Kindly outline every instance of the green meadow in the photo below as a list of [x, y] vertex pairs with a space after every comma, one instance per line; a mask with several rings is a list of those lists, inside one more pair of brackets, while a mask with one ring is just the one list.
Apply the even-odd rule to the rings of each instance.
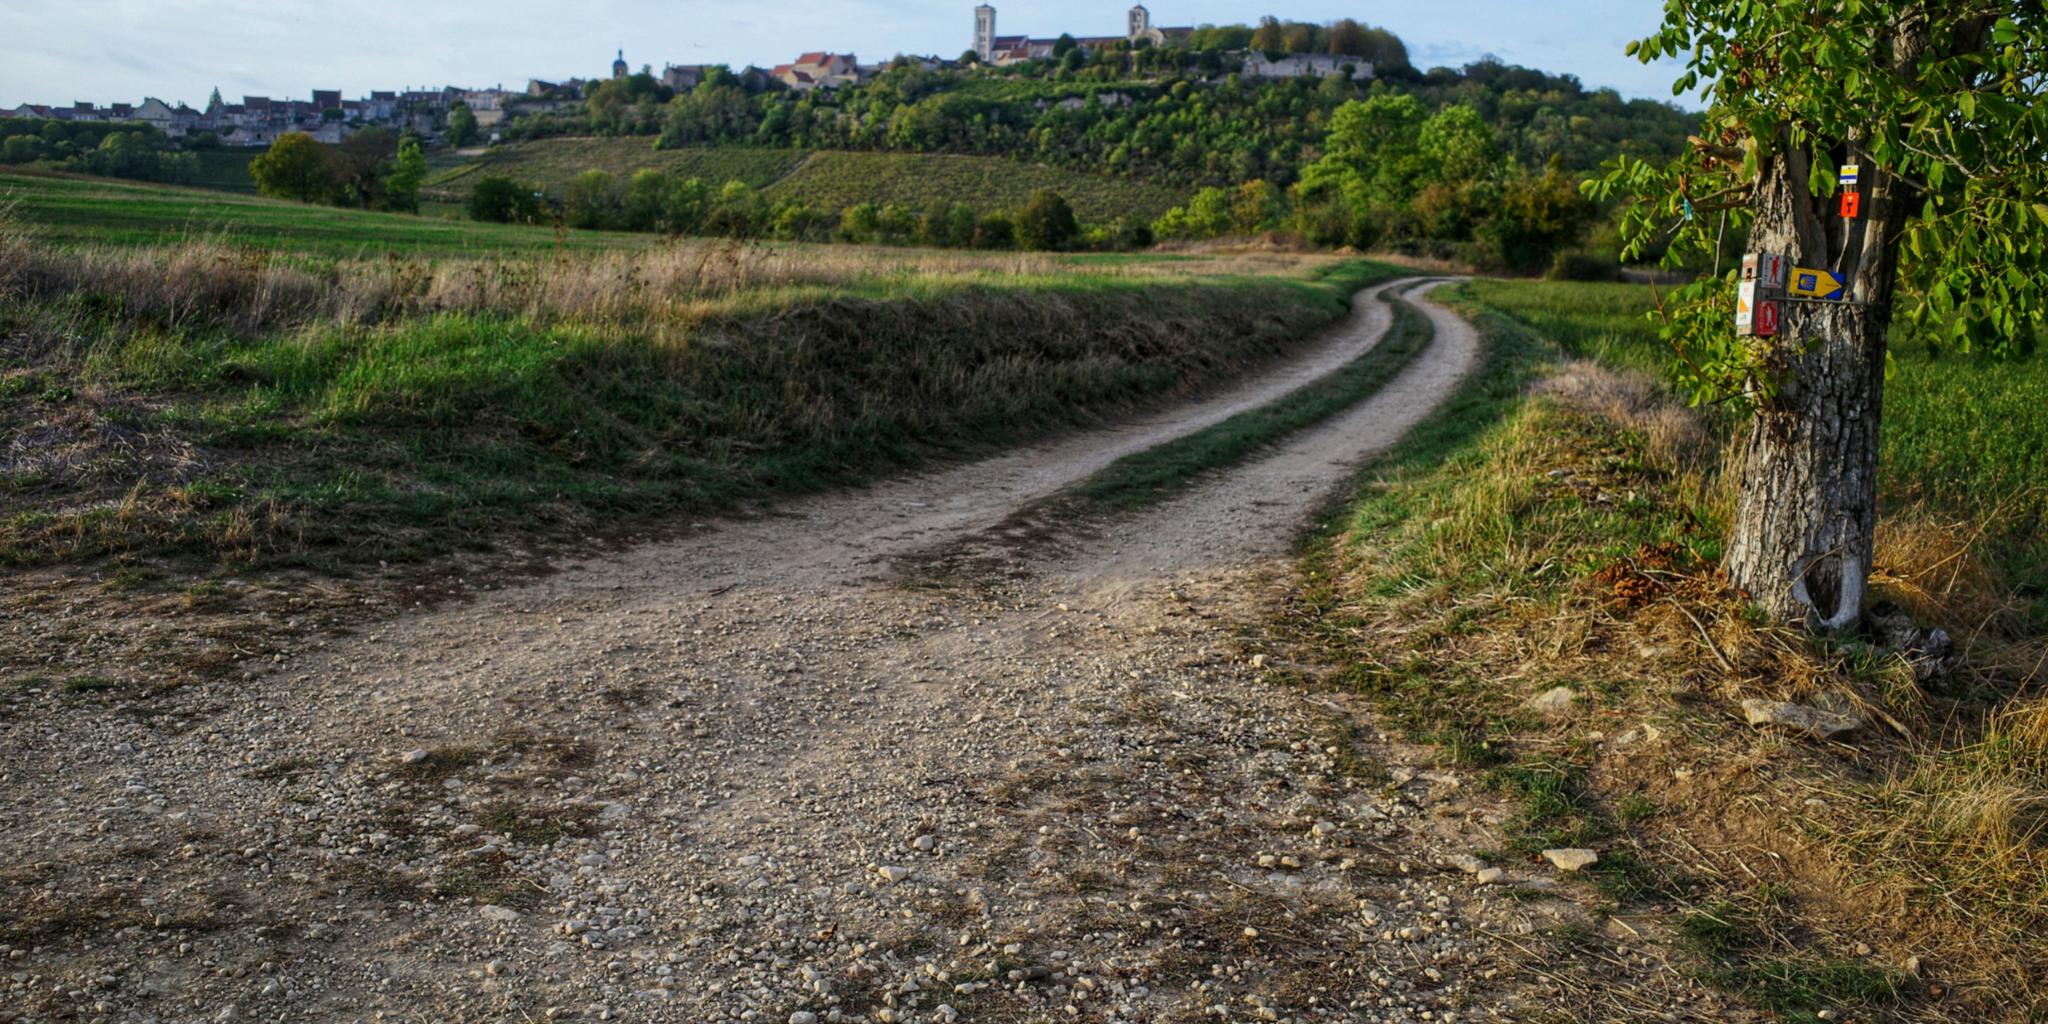
[[488, 224], [460, 220], [359, 211], [201, 189], [40, 174], [0, 173], [0, 203], [13, 206], [13, 216], [49, 245], [169, 245], [203, 238], [238, 248], [284, 250], [338, 257], [393, 252], [421, 255], [471, 255], [535, 254], [560, 250], [605, 251], [645, 247], [658, 241], [653, 236], [580, 231], [557, 234], [552, 228]]

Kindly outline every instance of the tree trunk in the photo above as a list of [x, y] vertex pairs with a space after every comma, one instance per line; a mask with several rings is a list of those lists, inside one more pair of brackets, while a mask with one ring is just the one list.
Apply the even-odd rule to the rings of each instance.
[[[1784, 254], [1800, 267], [1833, 270], [1845, 279], [1847, 302], [1787, 302], [1780, 335], [1764, 351], [1769, 387], [1744, 447], [1738, 506], [1726, 564], [1729, 577], [1775, 618], [1831, 631], [1858, 624], [1872, 560], [1885, 351], [1900, 245], [1907, 221], [1922, 199], [1911, 185], [1859, 155], [1860, 128], [1831, 144], [1797, 144], [1787, 131], [1774, 141], [1776, 152], [1762, 160], [1752, 205], [1756, 214], [1749, 252]], [[1877, 55], [1879, 70], [1909, 84], [1918, 81], [1920, 62], [1934, 44], [1930, 5], [1903, 5]], [[1831, 198], [1808, 196], [1810, 159], [1859, 164], [1863, 218], [1844, 221]], [[1993, 22], [1989, 13], [1942, 23], [1944, 51], [1964, 54], [1981, 48]]]
[[[1846, 301], [1786, 301], [1780, 335], [1764, 343], [1768, 387], [1743, 448], [1738, 506], [1725, 566], [1731, 579], [1775, 619], [1834, 631], [1858, 623], [1872, 558], [1885, 349], [1897, 250], [1906, 204], [1878, 168], [1864, 166], [1864, 219], [1844, 222], [1830, 197], [1807, 196], [1808, 155], [1793, 146], [1766, 161], [1753, 203], [1757, 214], [1748, 251], [1783, 254], [1797, 267], [1835, 270], [1847, 283]], [[1812, 159], [1838, 160], [1854, 152], [1851, 144]]]

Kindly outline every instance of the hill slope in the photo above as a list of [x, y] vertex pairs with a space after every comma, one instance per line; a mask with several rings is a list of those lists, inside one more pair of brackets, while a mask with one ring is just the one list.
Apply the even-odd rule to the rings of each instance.
[[921, 208], [935, 201], [962, 202], [981, 211], [1018, 208], [1034, 189], [1050, 188], [1063, 194], [1084, 220], [1107, 220], [1122, 215], [1151, 220], [1187, 198], [1185, 188], [986, 156], [782, 149], [739, 146], [701, 146], [656, 150], [646, 138], [547, 138], [501, 145], [477, 157], [438, 156], [425, 193], [435, 202], [464, 202], [475, 182], [487, 174], [505, 175], [559, 193], [577, 174], [601, 168], [623, 179], [647, 167], [718, 182], [740, 180], [776, 199], [799, 199], [831, 214], [861, 202]]

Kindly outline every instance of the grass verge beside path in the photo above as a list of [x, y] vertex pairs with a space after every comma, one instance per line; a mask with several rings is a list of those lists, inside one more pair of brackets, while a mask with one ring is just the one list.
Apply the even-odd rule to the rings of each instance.
[[[1304, 549], [1301, 585], [1275, 628], [1279, 641], [1328, 671], [1282, 678], [1368, 697], [1385, 727], [1480, 775], [1517, 810], [1491, 858], [1515, 873], [1550, 874], [1536, 854], [1545, 847], [1586, 846], [1601, 853], [1587, 880], [1614, 910], [1652, 919], [1716, 996], [1674, 985], [1670, 1007], [1689, 1019], [1728, 1019], [1734, 1001], [1787, 1020], [1860, 1019], [2031, 1021], [2048, 1001], [2048, 954], [2037, 938], [2048, 925], [2048, 707], [2026, 681], [2048, 646], [1988, 547], [1907, 507], [1889, 509], [1882, 527], [1880, 595], [1965, 638], [1968, 660], [1947, 678], [1918, 684], [1906, 663], [1854, 638], [1824, 641], [1762, 625], [1715, 576], [1731, 504], [1717, 459], [1728, 424], [1701, 421], [1649, 380], [1613, 366], [1658, 366], [1622, 299], [1549, 285], [1476, 281], [1460, 290], [1488, 348], [1468, 388], [1372, 467]], [[1660, 982], [1609, 970], [1630, 962], [1597, 933], [1559, 933], [1545, 967], [1565, 1018], [1607, 1014]], [[1741, 722], [1745, 697], [1847, 704], [1872, 724], [1831, 745], [1758, 731]], [[1571, 695], [1565, 709], [1536, 710], [1529, 699], [1561, 688]]]
[[1391, 295], [1379, 299], [1391, 305], [1393, 319], [1386, 337], [1369, 351], [1334, 372], [1269, 403], [1173, 441], [1123, 457], [1070, 489], [1059, 499], [1100, 512], [1120, 512], [1161, 501], [1193, 484], [1198, 477], [1242, 462], [1263, 449], [1328, 418], [1377, 392], [1415, 360], [1433, 339], [1428, 319], [1404, 299]]

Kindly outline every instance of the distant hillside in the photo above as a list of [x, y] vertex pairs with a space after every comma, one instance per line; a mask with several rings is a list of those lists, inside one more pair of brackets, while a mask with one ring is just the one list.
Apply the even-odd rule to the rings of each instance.
[[442, 150], [429, 160], [433, 170], [422, 193], [428, 198], [451, 203], [464, 200], [477, 179], [486, 175], [501, 175], [540, 186], [558, 195], [574, 177], [594, 168], [608, 171], [625, 180], [638, 170], [652, 168], [718, 183], [737, 180], [757, 189], [768, 187], [802, 161], [806, 154], [798, 150], [742, 147], [704, 147], [656, 150], [647, 138], [560, 138], [508, 144], [491, 148], [479, 156], [464, 156]]
[[486, 175], [504, 175], [560, 194], [574, 177], [593, 168], [607, 171], [624, 180], [640, 169], [655, 168], [716, 183], [738, 180], [764, 192], [769, 201], [800, 200], [830, 215], [862, 202], [922, 209], [934, 202], [963, 203], [981, 211], [1018, 209], [1034, 189], [1049, 188], [1065, 196], [1084, 220], [1105, 221], [1121, 215], [1152, 220], [1186, 199], [1191, 189], [988, 156], [800, 150], [734, 146], [697, 146], [655, 150], [646, 138], [557, 138], [505, 144], [476, 157], [438, 156], [424, 194], [437, 202], [463, 202], [476, 180]]

